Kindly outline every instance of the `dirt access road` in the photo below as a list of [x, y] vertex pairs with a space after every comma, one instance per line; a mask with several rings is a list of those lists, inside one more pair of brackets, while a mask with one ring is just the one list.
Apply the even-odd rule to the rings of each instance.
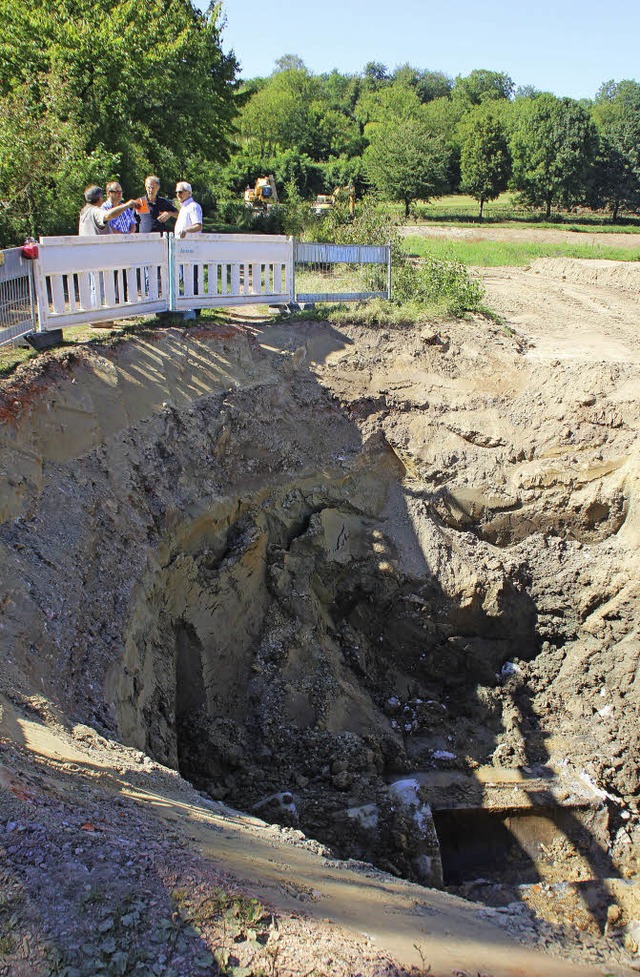
[[[595, 258], [588, 261], [575, 259], [543, 258], [535, 261], [527, 268], [484, 268], [479, 270], [487, 291], [487, 304], [504, 317], [506, 324], [525, 335], [529, 344], [528, 356], [534, 358], [638, 361], [639, 349], [638, 337], [640, 281], [640, 267], [636, 262], [624, 263]], [[426, 227], [422, 225], [409, 225], [402, 228], [402, 235], [477, 241], [580, 244], [595, 247], [607, 246], [640, 250], [640, 235], [620, 233], [578, 233], [567, 230], [524, 228], [486, 228]]]
[[634, 262], [629, 264], [595, 259], [587, 262], [571, 259], [537, 259], [529, 269], [510, 268], [484, 269], [481, 274], [486, 288], [488, 305], [503, 316], [506, 324], [526, 337], [529, 344], [527, 354], [529, 359], [603, 361], [635, 363], [640, 362], [640, 265]]
[[551, 243], [589, 244], [595, 247], [605, 246], [635, 249], [640, 249], [640, 235], [623, 233], [580, 232], [551, 228], [519, 227], [471, 227], [406, 225], [399, 230], [403, 236], [416, 236], [454, 239], [502, 241], [506, 242]]

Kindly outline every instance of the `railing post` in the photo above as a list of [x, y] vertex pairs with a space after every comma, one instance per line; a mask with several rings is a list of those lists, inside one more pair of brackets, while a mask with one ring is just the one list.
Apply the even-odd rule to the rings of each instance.
[[290, 289], [289, 300], [290, 304], [295, 303], [296, 300], [295, 295], [295, 271], [296, 249], [296, 244], [295, 239], [292, 235], [290, 239], [291, 247], [291, 261], [290, 284]]
[[43, 330], [38, 316], [37, 318], [37, 306], [35, 292], [35, 274], [32, 260], [29, 269], [29, 274], [28, 278], [29, 282], [29, 291], [30, 313], [32, 323], [39, 333]]
[[[38, 326], [37, 332], [42, 332], [47, 330], [47, 324], [49, 309], [49, 300], [47, 290], [46, 280], [42, 270], [41, 260], [40, 256], [32, 260], [32, 271], [35, 290]], [[40, 237], [38, 245], [39, 256], [41, 250], [46, 246]]]
[[167, 251], [168, 273], [169, 292], [168, 311], [172, 312], [176, 311], [175, 299], [176, 285], [175, 253], [174, 240], [174, 236], [173, 232], [166, 233], [167, 241]]
[[387, 300], [391, 301], [392, 270], [392, 243], [393, 242], [389, 241], [387, 247]]

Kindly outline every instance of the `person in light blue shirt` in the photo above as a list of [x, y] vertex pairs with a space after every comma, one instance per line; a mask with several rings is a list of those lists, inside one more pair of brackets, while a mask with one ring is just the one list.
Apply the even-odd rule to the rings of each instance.
[[[109, 223], [111, 233], [129, 234], [137, 232], [137, 223], [134, 211], [129, 208], [122, 212], [119, 216], [112, 219]], [[107, 192], [107, 199], [102, 205], [102, 210], [109, 210], [119, 205], [122, 201], [123, 190], [117, 181], [112, 181], [107, 184], [106, 190]]]

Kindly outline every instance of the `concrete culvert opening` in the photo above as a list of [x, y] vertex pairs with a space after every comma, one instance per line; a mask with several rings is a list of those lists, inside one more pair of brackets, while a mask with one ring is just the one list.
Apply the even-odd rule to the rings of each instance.
[[602, 811], [595, 818], [593, 809], [586, 818], [582, 809], [569, 809], [557, 805], [546, 809], [497, 811], [490, 808], [468, 811], [434, 811], [434, 821], [439, 840], [445, 885], [464, 888], [470, 884], [492, 886], [501, 885], [515, 891], [518, 887], [547, 881], [553, 867], [558, 875], [556, 862], [558, 852], [563, 851], [565, 875], [570, 879], [576, 871], [575, 862], [581, 861], [579, 876], [583, 879], [605, 878], [614, 874], [606, 846], [606, 816]]
[[[385, 331], [310, 324], [221, 339], [154, 339], [137, 351], [51, 368], [59, 402], [48, 394], [29, 420], [32, 446], [59, 416], [83, 418], [81, 431], [59, 424], [53, 452], [35, 475], [20, 453], [21, 475], [7, 488], [2, 540], [13, 594], [5, 631], [19, 650], [11, 680], [50, 694], [62, 712], [181, 774], [205, 797], [318, 840], [337, 856], [371, 863], [387, 873], [501, 906], [521, 901], [543, 916], [552, 901], [558, 919], [569, 895], [593, 885], [586, 929], [601, 934], [607, 906], [638, 872], [638, 642], [634, 631], [638, 601], [633, 433], [615, 405], [633, 385], [632, 367], [608, 370], [559, 364], [549, 378], [495, 329], [478, 345], [477, 324], [459, 323], [436, 345], [421, 327]], [[182, 342], [194, 344], [187, 363]]]

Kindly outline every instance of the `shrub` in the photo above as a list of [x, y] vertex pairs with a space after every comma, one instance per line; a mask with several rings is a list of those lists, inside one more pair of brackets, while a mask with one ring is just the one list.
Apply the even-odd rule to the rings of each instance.
[[395, 266], [393, 273], [392, 294], [394, 301], [402, 303], [411, 301], [430, 306], [439, 306], [451, 315], [460, 316], [466, 312], [478, 310], [482, 304], [483, 290], [480, 282], [475, 279], [464, 265], [459, 262], [428, 258], [418, 263], [404, 261]]

